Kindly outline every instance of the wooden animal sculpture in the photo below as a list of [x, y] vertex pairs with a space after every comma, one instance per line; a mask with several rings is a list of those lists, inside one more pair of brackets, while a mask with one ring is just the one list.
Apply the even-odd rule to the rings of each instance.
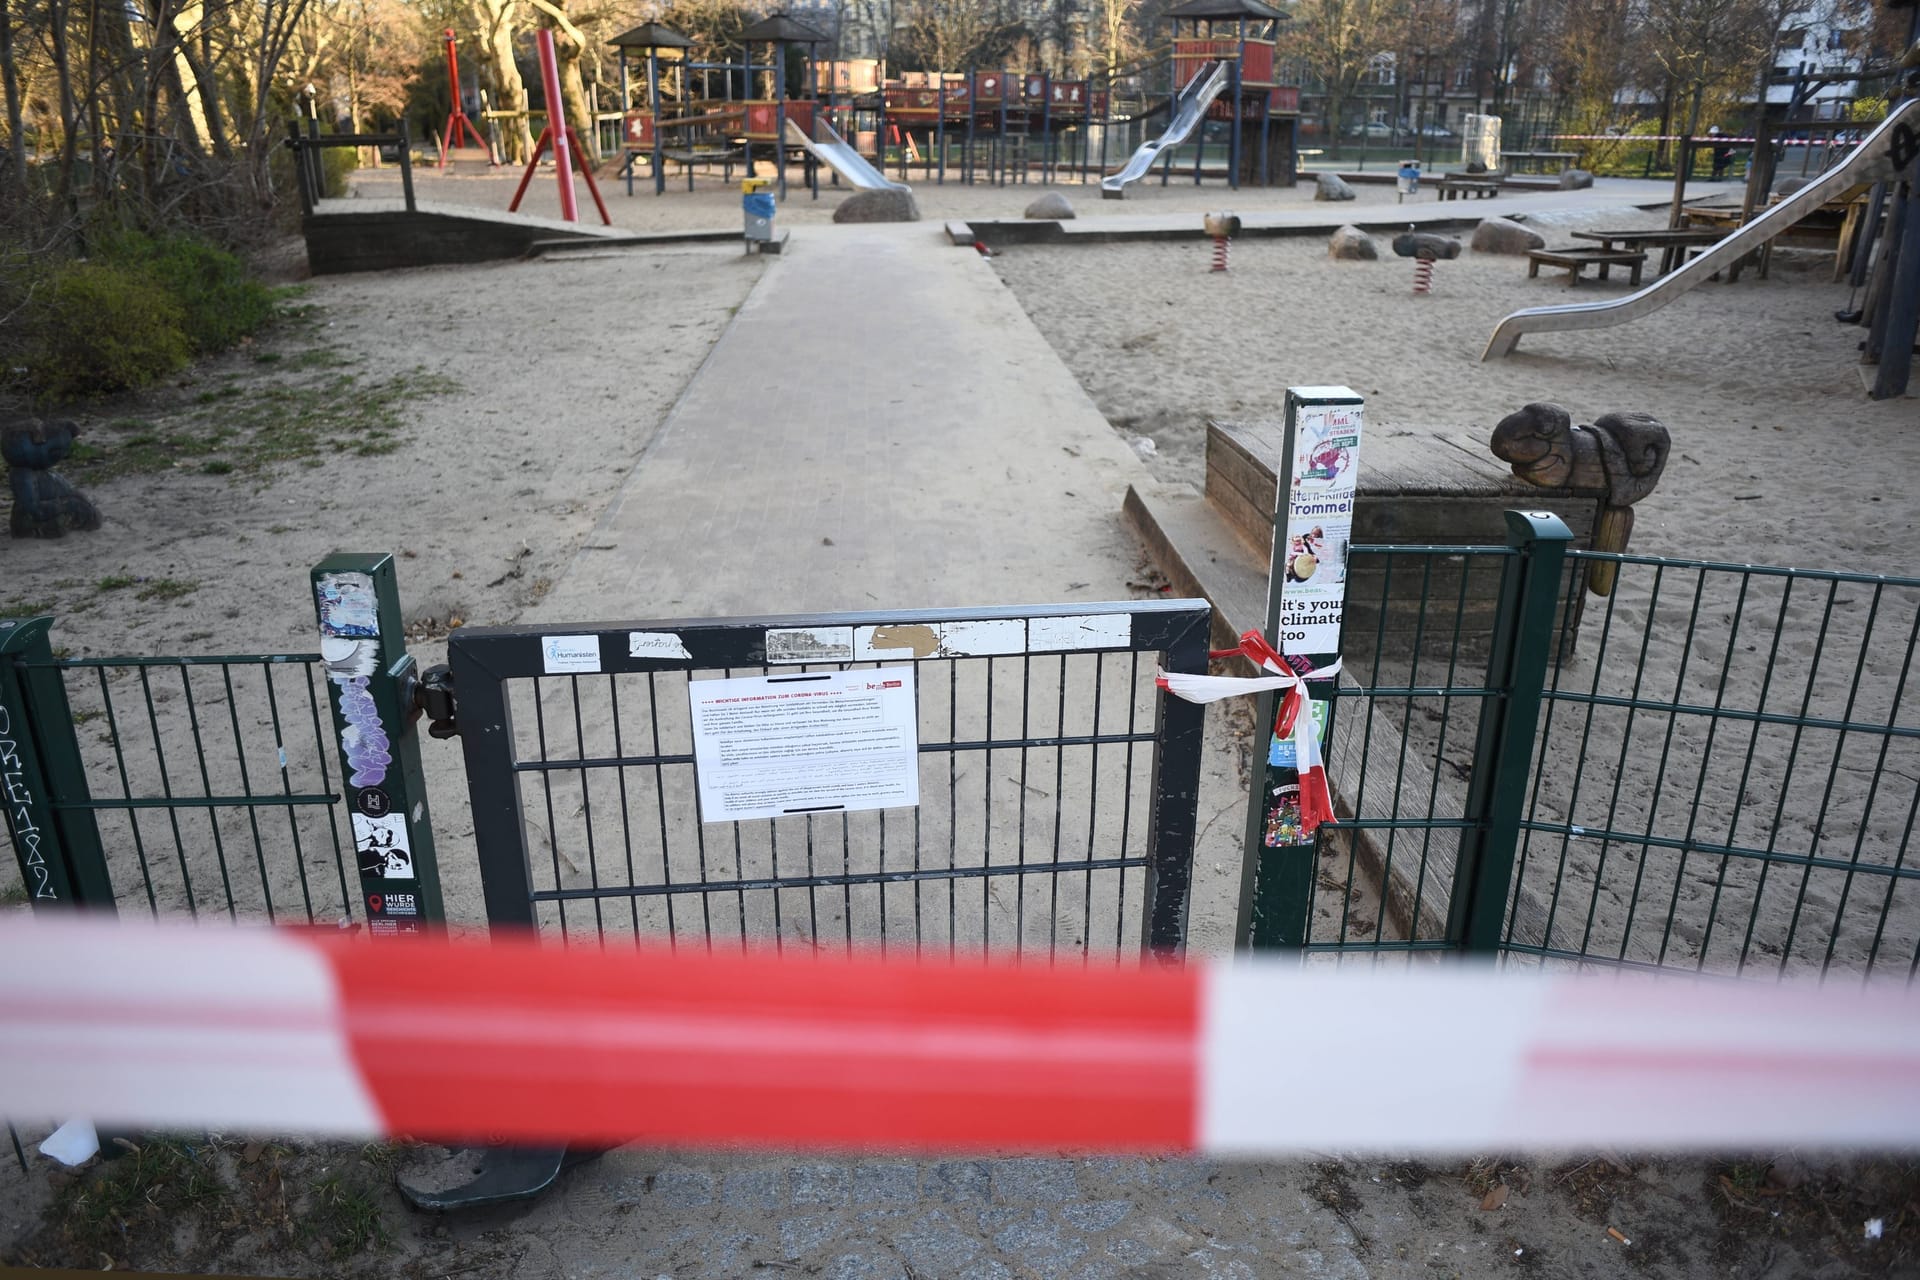
[[[1632, 506], [1652, 492], [1672, 450], [1668, 428], [1650, 415], [1635, 413], [1606, 414], [1590, 425], [1573, 423], [1569, 412], [1555, 403], [1532, 403], [1503, 419], [1492, 432], [1491, 451], [1510, 465], [1515, 476], [1541, 487], [1603, 489], [1607, 495], [1593, 538], [1594, 550], [1625, 552], [1633, 524]], [[1595, 595], [1609, 596], [1617, 576], [1617, 563], [1590, 561], [1587, 586]]]
[[79, 429], [73, 422], [21, 418], [0, 426], [0, 454], [9, 466], [9, 482], [13, 503], [9, 529], [16, 538], [62, 538], [69, 530], [90, 531], [100, 528], [101, 515], [90, 500], [49, 469], [68, 456]]

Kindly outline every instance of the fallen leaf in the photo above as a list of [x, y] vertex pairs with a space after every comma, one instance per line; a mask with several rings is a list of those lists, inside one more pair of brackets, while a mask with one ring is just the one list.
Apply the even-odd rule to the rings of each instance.
[[1494, 1185], [1483, 1197], [1479, 1206], [1482, 1211], [1491, 1211], [1499, 1209], [1506, 1203], [1510, 1189], [1505, 1183]]

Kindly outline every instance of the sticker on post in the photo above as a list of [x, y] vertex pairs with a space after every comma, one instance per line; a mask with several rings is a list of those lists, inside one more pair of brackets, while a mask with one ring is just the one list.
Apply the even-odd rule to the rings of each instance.
[[770, 664], [828, 663], [853, 661], [855, 657], [854, 631], [849, 627], [811, 628], [770, 629], [765, 632], [766, 661]]
[[346, 638], [374, 639], [379, 636], [377, 595], [371, 575], [355, 572], [322, 574], [315, 585], [316, 601], [322, 636]]
[[[629, 632], [628, 637], [629, 644], [628, 657], [635, 658], [670, 660], [690, 660], [691, 656], [677, 633]], [[597, 648], [594, 656], [597, 663]]]
[[401, 815], [391, 814], [377, 818], [355, 812], [352, 817], [358, 868], [362, 878], [379, 879], [414, 879], [415, 875], [405, 821]]
[[919, 761], [914, 670], [910, 668], [692, 681], [689, 690], [701, 819], [708, 824], [820, 812], [840, 812], [914, 806], [919, 802]]
[[567, 636], [544, 636], [540, 640], [544, 673], [549, 675], [558, 674], [597, 673], [602, 671], [598, 635], [571, 635]]

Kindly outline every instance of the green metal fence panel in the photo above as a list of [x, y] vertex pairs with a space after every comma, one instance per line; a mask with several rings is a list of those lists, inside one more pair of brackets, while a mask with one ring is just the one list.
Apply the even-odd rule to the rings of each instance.
[[1583, 574], [1588, 560], [1616, 563], [1620, 582], [1588, 624], [1591, 660], [1556, 672], [1548, 688], [1520, 854], [1501, 938], [1506, 952], [1542, 960], [1750, 974], [1847, 973], [1912, 978], [1920, 961], [1920, 870], [1911, 847], [1920, 805], [1920, 710], [1912, 691], [1914, 650], [1920, 638], [1920, 579], [1576, 552], [1568, 570]]
[[350, 919], [356, 914], [347, 887], [338, 808], [342, 796], [332, 780], [327, 736], [321, 726], [317, 654], [54, 659], [50, 655], [13, 664], [21, 681], [36, 688], [42, 709], [63, 701], [73, 754], [72, 764], [48, 775], [49, 805], [59, 821], [80, 819], [97, 831], [113, 902], [157, 915], [209, 913], [311, 923]]

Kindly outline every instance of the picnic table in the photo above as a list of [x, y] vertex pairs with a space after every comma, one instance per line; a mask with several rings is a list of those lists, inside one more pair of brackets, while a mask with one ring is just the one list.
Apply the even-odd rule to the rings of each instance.
[[1502, 158], [1513, 166], [1514, 172], [1531, 172], [1546, 173], [1555, 171], [1547, 166], [1556, 165], [1558, 170], [1570, 168], [1578, 153], [1559, 151], [1503, 151]]
[[1616, 265], [1628, 267], [1630, 274], [1629, 285], [1638, 286], [1647, 254], [1643, 252], [1613, 250], [1584, 245], [1557, 249], [1537, 249], [1528, 251], [1529, 265], [1529, 278], [1536, 278], [1542, 265], [1560, 266], [1569, 269], [1569, 286], [1577, 285], [1584, 270], [1589, 266], [1597, 267], [1597, 276], [1603, 280], [1608, 278], [1611, 267]]
[[1724, 233], [1716, 228], [1690, 228], [1641, 230], [1577, 230], [1570, 233], [1577, 239], [1597, 241], [1603, 249], [1636, 252], [1658, 248], [1663, 251], [1659, 271], [1663, 275], [1684, 262], [1691, 252], [1706, 248], [1719, 240]]
[[1439, 200], [1461, 199], [1471, 196], [1475, 198], [1493, 198], [1498, 196], [1500, 189], [1497, 179], [1475, 175], [1447, 174], [1442, 177], [1438, 185]]

